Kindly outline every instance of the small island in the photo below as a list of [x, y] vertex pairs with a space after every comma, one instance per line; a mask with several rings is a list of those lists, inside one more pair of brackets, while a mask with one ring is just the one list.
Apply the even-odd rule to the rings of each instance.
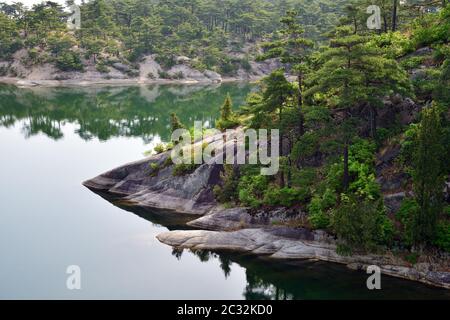
[[[203, 150], [223, 137], [234, 151], [239, 143], [228, 137], [248, 128], [279, 130], [279, 171], [270, 176], [260, 174], [261, 165], [245, 165], [212, 163], [194, 164], [175, 164], [171, 153], [179, 141], [158, 145], [149, 158], [118, 168], [88, 181], [83, 184], [98, 194], [117, 197], [122, 205], [147, 209], [162, 215], [167, 212], [193, 216], [187, 224], [191, 230], [174, 230], [158, 235], [158, 240], [173, 247], [183, 249], [241, 252], [267, 256], [274, 259], [304, 259], [328, 261], [347, 265], [350, 269], [363, 270], [374, 264], [385, 274], [450, 289], [450, 182], [449, 178], [450, 122], [448, 33], [449, 29], [449, 5], [430, 16], [430, 23], [427, 27], [413, 26], [404, 32], [364, 34], [351, 25], [338, 26], [330, 35], [329, 45], [313, 52], [314, 43], [306, 38], [295, 11], [289, 11], [283, 19], [277, 37], [262, 44], [263, 51], [257, 61], [275, 59], [283, 65], [259, 82], [259, 89], [249, 95], [244, 106], [235, 109], [229, 95], [220, 109], [221, 115], [214, 126], [221, 131], [201, 140], [188, 136], [192, 150]], [[171, 114], [172, 130], [191, 128]], [[424, 37], [424, 32], [441, 35], [431, 39]], [[213, 157], [225, 157], [221, 152], [216, 152]], [[274, 140], [267, 142], [275, 148]]]

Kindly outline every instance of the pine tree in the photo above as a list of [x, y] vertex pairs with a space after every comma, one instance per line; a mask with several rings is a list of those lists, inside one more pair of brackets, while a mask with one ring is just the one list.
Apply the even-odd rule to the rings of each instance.
[[221, 120], [227, 121], [231, 120], [231, 119], [233, 115], [232, 105], [233, 105], [231, 97], [228, 93], [223, 105], [222, 104], [221, 111]]
[[443, 200], [443, 192], [445, 177], [445, 163], [443, 156], [445, 152], [442, 139], [443, 135], [442, 125], [439, 111], [437, 105], [423, 110], [422, 117], [414, 142], [413, 161], [412, 172], [415, 198], [419, 208], [414, 218], [413, 229], [413, 239], [416, 245], [423, 244], [430, 244], [433, 240], [435, 235], [437, 219], [442, 210]]
[[[372, 137], [376, 137], [376, 126], [377, 108], [383, 105], [382, 100], [385, 96], [394, 92], [407, 93], [410, 87], [409, 80], [406, 73], [399, 67], [395, 60], [383, 57], [377, 48], [369, 44], [370, 37], [354, 34], [352, 27], [344, 26], [336, 29], [335, 36], [331, 41], [329, 47], [320, 56], [321, 65], [318, 71], [313, 74], [309, 80], [309, 88], [306, 93], [310, 97], [314, 98], [318, 96], [330, 107], [336, 109], [344, 115], [343, 124], [350, 118], [352, 109], [358, 106], [365, 106], [369, 107], [371, 117], [370, 124]], [[344, 175], [343, 182], [344, 190], [348, 187], [349, 179], [348, 174], [348, 149], [351, 142], [347, 133], [343, 135], [344, 144]], [[342, 131], [349, 132], [348, 128]]]
[[297, 75], [298, 89], [297, 101], [299, 112], [299, 131], [300, 137], [304, 132], [303, 96], [304, 77], [308, 67], [306, 65], [310, 50], [313, 46], [313, 42], [303, 37], [305, 31], [297, 21], [298, 17], [298, 12], [294, 11], [288, 11], [285, 17], [281, 21], [283, 27], [278, 35], [279, 39], [272, 42], [267, 43], [263, 46], [267, 51], [258, 60], [265, 60], [273, 58], [280, 58], [281, 62], [286, 65], [286, 68], [290, 68], [292, 72]]

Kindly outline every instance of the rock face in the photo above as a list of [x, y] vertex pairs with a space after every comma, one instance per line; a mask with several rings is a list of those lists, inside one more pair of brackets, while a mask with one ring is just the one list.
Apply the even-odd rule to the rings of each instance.
[[[177, 64], [166, 71], [155, 59], [155, 55], [144, 56], [138, 64], [132, 65], [118, 60], [105, 67], [105, 72], [98, 71], [96, 64], [92, 59], [83, 59], [84, 71], [60, 71], [55, 65], [46, 63], [41, 65], [25, 66], [22, 62], [27, 56], [27, 50], [20, 50], [14, 54], [14, 61], [0, 61], [0, 83], [13, 83], [23, 86], [35, 86], [40, 85], [45, 86], [76, 85], [103, 84], [164, 83], [220, 83], [224, 81], [237, 81], [258, 80], [280, 66], [276, 61], [262, 62], [252, 62], [250, 70], [238, 70], [236, 75], [225, 78], [220, 74], [211, 70], [200, 71], [194, 68], [189, 57], [176, 57]], [[162, 71], [171, 77], [162, 78]]]
[[[216, 166], [206, 164], [197, 169], [194, 173], [187, 176], [179, 177], [173, 176], [173, 165], [164, 168], [164, 164], [170, 155], [166, 153], [128, 165], [119, 168], [101, 175], [91, 180], [84, 182], [85, 186], [96, 192], [103, 192], [123, 196], [124, 200], [137, 206], [158, 209], [163, 209], [190, 214], [202, 215], [208, 212], [216, 205], [212, 189], [214, 184], [211, 182], [219, 179], [220, 169]], [[152, 172], [151, 168], [152, 164], [162, 167], [156, 174]]]
[[[120, 167], [83, 183], [87, 187], [94, 191], [124, 197], [124, 201], [143, 208], [162, 209], [174, 211], [187, 214], [204, 215], [217, 206], [213, 192], [213, 187], [219, 183], [221, 170], [224, 166], [215, 163], [199, 165], [194, 172], [180, 176], [174, 175], [174, 166], [170, 160], [170, 151], [136, 162]], [[206, 138], [205, 141], [212, 143], [222, 139], [222, 134]], [[221, 157], [220, 152], [215, 157]], [[202, 144], [201, 140], [198, 144]], [[225, 144], [224, 151], [227, 145]]]

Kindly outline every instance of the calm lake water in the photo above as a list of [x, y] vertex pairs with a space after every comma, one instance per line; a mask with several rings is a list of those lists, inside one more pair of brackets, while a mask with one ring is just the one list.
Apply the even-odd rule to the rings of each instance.
[[[230, 93], [236, 106], [241, 105], [252, 88], [249, 84], [224, 84], [220, 86], [170, 86], [87, 88], [43, 88], [23, 89], [0, 85], [0, 298], [81, 299], [131, 298], [144, 299], [377, 299], [383, 298], [426, 299], [450, 299], [449, 291], [431, 288], [417, 283], [386, 277], [382, 278], [382, 291], [372, 292], [366, 289], [366, 275], [329, 263], [294, 262], [287, 263], [248, 256], [202, 252], [176, 252], [156, 240], [156, 235], [180, 224], [172, 218], [158, 218], [150, 212], [128, 212], [115, 206], [89, 191], [81, 185], [83, 181], [122, 164], [139, 159], [158, 142], [169, 138], [169, 113], [176, 112], [185, 124], [201, 119], [207, 124], [214, 123], [226, 94]], [[72, 264], [81, 267], [81, 291], [71, 291], [66, 288], [66, 268]]]

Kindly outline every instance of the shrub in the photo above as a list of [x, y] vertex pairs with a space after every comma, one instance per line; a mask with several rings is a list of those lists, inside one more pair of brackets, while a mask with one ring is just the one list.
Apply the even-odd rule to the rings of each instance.
[[238, 192], [239, 176], [238, 171], [234, 169], [233, 165], [224, 165], [224, 170], [221, 174], [221, 178], [222, 184], [215, 186], [214, 191], [217, 200], [222, 203], [232, 202], [236, 202], [238, 199]]
[[416, 215], [419, 207], [415, 199], [405, 198], [402, 203], [400, 208], [396, 214], [396, 218], [402, 225], [401, 233], [400, 235], [402, 240], [405, 245], [410, 246], [413, 244], [413, 226], [414, 218]]
[[78, 53], [67, 51], [62, 54], [56, 58], [56, 66], [62, 71], [82, 71], [83, 69], [83, 65], [81, 61], [80, 55]]
[[341, 241], [353, 249], [357, 249], [369, 252], [377, 251], [380, 245], [390, 243], [393, 237], [393, 223], [386, 216], [383, 205], [381, 201], [362, 200], [353, 198], [344, 198], [340, 206], [334, 210], [332, 217], [332, 226]]
[[435, 239], [433, 242], [434, 246], [435, 245], [439, 248], [448, 252], [450, 252], [450, 222], [448, 221], [441, 221], [437, 224], [436, 231], [436, 235]]
[[408, 37], [408, 36], [400, 32], [390, 32], [388, 33], [383, 33], [379, 35], [373, 37], [371, 41], [373, 43], [377, 46], [383, 49], [386, 54], [388, 54], [392, 58], [398, 58], [415, 50], [414, 45], [412, 41]]
[[169, 73], [165, 72], [167, 71], [160, 70], [159, 69], [158, 74], [161, 79], [170, 79], [172, 78]]
[[327, 211], [336, 205], [337, 199], [336, 194], [330, 189], [328, 187], [322, 196], [317, 196], [319, 195], [314, 196], [309, 205], [308, 210], [309, 214], [308, 219], [314, 229], [324, 229], [329, 227], [330, 221], [330, 217]]
[[423, 63], [424, 57], [419, 57], [415, 56], [417, 57], [411, 57], [402, 61], [401, 61], [400, 65], [404, 68], [409, 70], [417, 68]]
[[239, 190], [239, 201], [245, 206], [251, 207], [252, 208], [256, 208], [261, 206], [262, 205], [262, 201], [254, 196], [248, 189], [241, 189], [243, 190]]
[[250, 175], [248, 176], [244, 176], [240, 179], [238, 187], [239, 193], [239, 200], [243, 205], [253, 207], [259, 207], [262, 203], [262, 198], [264, 197], [264, 193], [268, 186], [268, 179], [266, 176], [256, 175]]
[[251, 65], [248, 57], [247, 57], [241, 60], [241, 66], [246, 72], [250, 72], [252, 70], [252, 66]]
[[100, 63], [96, 65], [96, 70], [102, 73], [109, 73], [109, 68], [104, 64]]
[[194, 164], [178, 164], [174, 167], [173, 174], [175, 176], [184, 176], [193, 173], [198, 167], [198, 165]]
[[290, 207], [297, 204], [307, 201], [306, 200], [310, 195], [309, 190], [304, 188], [303, 189], [289, 188], [281, 188], [272, 186], [265, 192], [263, 201], [265, 205], [273, 206], [277, 206]]
[[170, 54], [159, 54], [155, 57], [155, 61], [159, 63], [162, 66], [167, 69], [169, 69], [176, 65], [176, 61], [174, 56]]
[[165, 152], [167, 150], [165, 145], [161, 143], [159, 144], [158, 144], [154, 147], [154, 151], [156, 154], [160, 154]]
[[445, 216], [450, 217], [450, 206], [446, 206], [443, 211]]
[[150, 176], [154, 177], [155, 176], [158, 174], [160, 169], [161, 169], [158, 163], [150, 163], [149, 168], [150, 166]]

